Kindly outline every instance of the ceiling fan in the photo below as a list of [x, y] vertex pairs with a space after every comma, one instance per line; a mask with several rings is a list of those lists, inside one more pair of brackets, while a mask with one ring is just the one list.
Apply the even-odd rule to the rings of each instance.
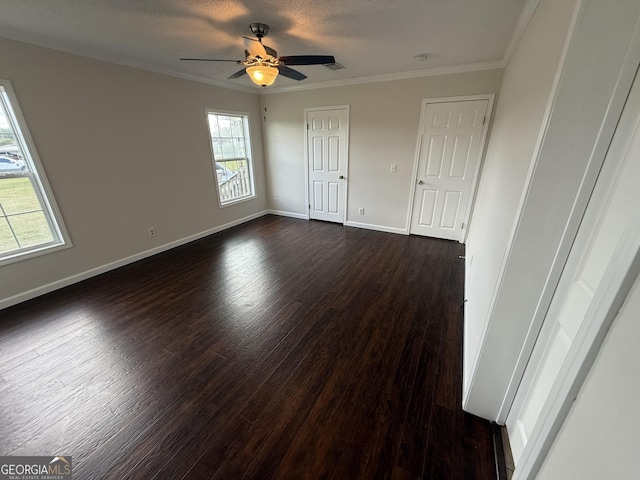
[[233, 60], [202, 58], [183, 58], [179, 60], [190, 61], [233, 62], [245, 66], [241, 70], [231, 75], [229, 79], [239, 78], [246, 73], [255, 84], [265, 87], [272, 84], [279, 74], [300, 81], [308, 77], [300, 72], [289, 67], [288, 65], [326, 65], [335, 64], [335, 56], [327, 55], [299, 55], [278, 57], [277, 52], [272, 48], [262, 43], [262, 38], [266, 36], [269, 30], [269, 26], [262, 23], [250, 23], [249, 28], [256, 38], [243, 36], [245, 44], [245, 60]]

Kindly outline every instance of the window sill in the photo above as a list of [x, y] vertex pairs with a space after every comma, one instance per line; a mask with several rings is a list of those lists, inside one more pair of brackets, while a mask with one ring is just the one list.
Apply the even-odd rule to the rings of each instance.
[[220, 208], [223, 208], [231, 206], [251, 200], [255, 199], [257, 195], [253, 195], [247, 196], [236, 199], [223, 203], [219, 203]]
[[14, 254], [9, 254], [0, 260], [0, 267], [10, 264], [44, 255], [69, 248], [73, 246], [70, 241], [66, 241], [35, 248], [32, 250], [21, 252], [17, 252]]

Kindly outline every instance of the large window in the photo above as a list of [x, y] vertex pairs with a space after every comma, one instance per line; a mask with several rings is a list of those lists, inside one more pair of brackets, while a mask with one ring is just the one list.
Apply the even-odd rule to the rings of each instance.
[[34, 148], [9, 81], [0, 80], [0, 265], [62, 247], [67, 246], [60, 221]]
[[251, 155], [251, 148], [248, 123], [248, 115], [244, 114], [227, 113], [207, 111], [207, 115], [211, 139], [212, 152], [217, 179], [217, 186], [220, 204], [226, 205], [250, 198], [255, 196]]

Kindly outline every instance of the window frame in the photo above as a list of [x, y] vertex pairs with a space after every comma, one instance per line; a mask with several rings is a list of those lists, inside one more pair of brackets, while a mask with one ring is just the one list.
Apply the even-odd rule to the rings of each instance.
[[0, 177], [0, 181], [7, 178], [29, 178], [36, 196], [40, 204], [54, 239], [47, 243], [24, 247], [11, 251], [0, 253], [0, 267], [9, 264], [72, 247], [70, 238], [46, 175], [41, 161], [27, 125], [11, 82], [5, 79], [0, 79], [0, 96], [5, 95], [7, 100], [5, 106], [7, 116], [16, 137], [16, 142], [20, 148], [23, 156], [23, 161], [28, 165], [28, 172], [17, 175], [6, 174]]
[[[220, 208], [222, 208], [252, 200], [256, 198], [255, 183], [255, 172], [253, 162], [253, 145], [250, 125], [251, 121], [250, 114], [246, 112], [231, 111], [209, 108], [205, 108], [205, 120], [207, 136], [212, 162], [213, 176], [216, 189], [218, 204]], [[215, 156], [209, 120], [209, 115], [230, 116], [241, 117], [243, 122], [246, 158], [239, 158], [236, 160], [246, 160], [249, 174], [249, 184], [250, 194], [246, 195], [226, 201], [222, 200], [216, 167], [218, 161]], [[219, 160], [220, 163], [224, 165], [224, 161], [229, 159]]]

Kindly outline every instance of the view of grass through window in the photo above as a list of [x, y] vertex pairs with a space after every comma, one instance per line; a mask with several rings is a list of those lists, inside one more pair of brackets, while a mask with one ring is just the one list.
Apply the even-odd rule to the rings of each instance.
[[20, 178], [1, 179], [0, 184], [0, 205], [2, 212], [0, 219], [0, 253], [6, 252], [21, 248], [50, 242], [54, 239], [45, 216], [32, 186], [29, 178], [24, 177]]
[[40, 185], [29, 152], [25, 151], [25, 141], [15, 111], [8, 94], [8, 88], [0, 82], [0, 260], [19, 253], [26, 253], [41, 247], [63, 243], [56, 231], [52, 228], [50, 213], [42, 200]]

